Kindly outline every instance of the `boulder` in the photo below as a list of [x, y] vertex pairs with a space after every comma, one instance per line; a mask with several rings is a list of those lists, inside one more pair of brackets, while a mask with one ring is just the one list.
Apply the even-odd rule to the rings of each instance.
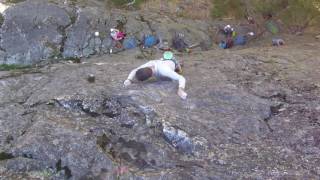
[[71, 23], [71, 20], [67, 12], [63, 9], [54, 4], [49, 3], [45, 1], [27, 1], [25, 2], [19, 3], [7, 9], [4, 13], [4, 22], [1, 31], [1, 40], [0, 44], [1, 48], [5, 53], [5, 56], [1, 63], [12, 64], [32, 64], [55, 56], [59, 56], [60, 54], [61, 43], [63, 42], [63, 29]]

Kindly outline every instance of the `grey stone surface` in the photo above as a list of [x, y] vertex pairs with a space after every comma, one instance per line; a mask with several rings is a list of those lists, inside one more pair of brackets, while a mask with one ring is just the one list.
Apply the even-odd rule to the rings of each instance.
[[78, 179], [88, 174], [99, 174], [103, 171], [112, 169], [112, 161], [100, 150], [96, 147], [96, 140], [94, 137], [86, 135], [81, 132], [57, 126], [56, 122], [44, 121], [40, 119], [36, 119], [38, 122], [33, 125], [28, 131], [26, 136], [22, 137], [18, 140], [19, 144], [12, 149], [12, 154], [16, 157], [26, 157], [44, 163], [44, 167], [50, 167], [54, 169], [58, 172], [64, 169], [67, 178], [69, 176], [74, 179]]
[[5, 59], [1, 61], [8, 64], [32, 64], [41, 60], [45, 60], [51, 57], [59, 55], [62, 41], [63, 39], [63, 35], [60, 30], [67, 26], [71, 21], [69, 16], [65, 10], [53, 4], [50, 4], [45, 1], [26, 1], [18, 4], [7, 9], [4, 13], [4, 17], [5, 19], [1, 29], [1, 47], [5, 52]]
[[[161, 57], [161, 53], [154, 49], [144, 49], [145, 56], [141, 57], [141, 50], [137, 48], [120, 53], [81, 59], [81, 63], [63, 62], [34, 68], [11, 71], [0, 71], [0, 179], [134, 179], [138, 180], [181, 179], [202, 179], [206, 180], [219, 179], [318, 179], [320, 172], [319, 164], [320, 142], [319, 135], [320, 99], [319, 44], [301, 36], [287, 36], [292, 44], [279, 48], [258, 46], [247, 49], [216, 50], [175, 54], [184, 64], [183, 74], [187, 80], [186, 92], [189, 94], [187, 100], [182, 100], [176, 95], [177, 87], [176, 82], [166, 81], [153, 81], [134, 83], [125, 89], [122, 84], [130, 71], [148, 60], [146, 57], [154, 59]], [[52, 8], [63, 14], [50, 14], [56, 17], [66, 17], [66, 21], [59, 20], [59, 24], [67, 29], [51, 32], [51, 41], [64, 46], [61, 51], [69, 54], [64, 57], [77, 57], [109, 53], [110, 48], [114, 48], [115, 42], [110, 39], [108, 32], [110, 27], [118, 27], [131, 36], [140, 36], [146, 33], [155, 32], [170, 40], [175, 31], [185, 34], [186, 40], [190, 43], [209, 41], [206, 31], [211, 25], [200, 21], [175, 19], [153, 13], [141, 15], [137, 12], [108, 11], [103, 13], [98, 7], [86, 6], [64, 7], [63, 3], [46, 5], [38, 1], [29, 1], [28, 8], [39, 12], [45, 17], [50, 15], [34, 7]], [[14, 22], [20, 22], [22, 26], [9, 25], [29, 30], [24, 21], [15, 19], [13, 14], [25, 7], [23, 2], [6, 10]], [[26, 61], [9, 61], [13, 63], [29, 63], [34, 62], [31, 57]], [[88, 82], [88, 75], [94, 75], [96, 81]], [[23, 57], [19, 50], [13, 57]], [[2, 51], [3, 57], [9, 57], [6, 51]], [[94, 36], [95, 31], [99, 31], [99, 37]], [[10, 33], [8, 29], [2, 29], [2, 32]], [[9, 63], [7, 58], [0, 62]], [[3, 27], [8, 28], [9, 23]]]
[[[64, 46], [63, 57], [87, 57], [100, 51], [101, 41], [98, 36], [97, 39], [94, 34], [97, 31], [103, 34], [101, 30], [103, 25], [103, 19], [94, 13], [97, 10], [87, 9], [78, 9], [75, 16], [75, 21], [73, 25], [66, 29], [66, 41]], [[105, 32], [107, 28], [103, 28]]]
[[[175, 83], [168, 81], [140, 83], [132, 85], [126, 89], [122, 87], [122, 83], [131, 69], [146, 61], [135, 59], [135, 54], [127, 53], [86, 59], [83, 64], [61, 63], [40, 68], [37, 72], [29, 71], [19, 74], [0, 72], [1, 105], [0, 116], [0, 139], [1, 143], [0, 156], [0, 175], [6, 178], [42, 178], [61, 179], [70, 177], [74, 179], [84, 178], [91, 179], [181, 179], [226, 179], [249, 178], [262, 179], [301, 178], [314, 179], [318, 177], [320, 172], [318, 167], [319, 161], [319, 103], [318, 72], [313, 69], [319, 62], [315, 60], [305, 60], [305, 53], [309, 55], [310, 47], [300, 45], [283, 54], [284, 49], [268, 49], [273, 58], [273, 63], [269, 63], [269, 56], [265, 56], [258, 51], [234, 50], [232, 54], [221, 50], [216, 50], [180, 57], [184, 61], [187, 86], [188, 99], [182, 102], [177, 95]], [[307, 74], [298, 72], [291, 63], [302, 66]], [[95, 74], [95, 83], [87, 82], [87, 74]], [[292, 56], [296, 57], [289, 62], [285, 60]], [[317, 55], [318, 51], [314, 48], [313, 52]]]
[[[29, 0], [10, 7], [4, 12], [4, 23], [1, 30], [1, 43], [0, 64], [34, 64], [40, 61], [45, 60], [64, 58], [79, 58], [105, 54], [124, 52], [123, 48], [110, 38], [110, 28], [117, 28], [124, 32], [130, 37], [134, 37], [141, 42], [145, 35], [155, 34], [162, 40], [167, 40], [170, 44], [175, 33], [179, 33], [184, 34], [187, 45], [192, 45], [201, 43], [201, 50], [208, 50], [212, 45], [210, 35], [205, 31], [209, 28], [203, 21], [194, 21], [182, 20], [176, 21], [167, 17], [164, 18], [155, 13], [147, 13], [114, 11], [106, 10], [105, 8], [96, 6], [74, 6], [73, 3], [63, 3], [59, 2], [55, 3], [47, 1]], [[99, 36], [95, 36], [95, 32], [99, 32]]]

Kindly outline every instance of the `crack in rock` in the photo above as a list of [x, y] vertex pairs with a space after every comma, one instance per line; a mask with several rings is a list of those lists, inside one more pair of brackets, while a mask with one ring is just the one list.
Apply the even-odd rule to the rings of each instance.
[[152, 108], [147, 107], [135, 104], [129, 97], [121, 96], [110, 96], [84, 97], [80, 95], [73, 96], [64, 96], [53, 99], [58, 103], [58, 105], [72, 111], [84, 112], [86, 114], [93, 117], [104, 116], [117, 120], [121, 125], [123, 127], [131, 128], [137, 124], [141, 123], [151, 125], [155, 114]]
[[70, 23], [65, 26], [61, 26], [58, 28], [63, 37], [61, 43], [60, 49], [59, 49], [61, 57], [64, 51], [65, 45], [65, 44], [67, 40], [67, 35], [66, 30], [74, 25], [79, 16], [77, 10], [73, 9], [71, 13], [68, 13], [69, 16], [71, 21], [70, 22]]

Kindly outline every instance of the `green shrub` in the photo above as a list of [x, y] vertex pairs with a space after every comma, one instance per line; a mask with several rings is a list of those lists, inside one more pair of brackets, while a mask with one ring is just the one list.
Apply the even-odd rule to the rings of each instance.
[[255, 10], [256, 13], [266, 14], [267, 13], [275, 14], [281, 10], [287, 7], [288, 5], [288, 0], [249, 0], [251, 5], [252, 5]]
[[4, 21], [4, 17], [0, 12], [0, 25], [1, 27]]
[[281, 10], [282, 9], [286, 8], [289, 0], [213, 0], [213, 6], [212, 13], [213, 17], [226, 17], [231, 16], [237, 18], [242, 18], [247, 14], [249, 9], [253, 10], [254, 13], [258, 13], [262, 14], [269, 13], [273, 14]]
[[286, 25], [291, 26], [291, 25], [298, 26], [303, 26], [311, 22], [320, 21], [320, 6], [320, 0], [212, 0], [213, 4], [213, 8], [211, 13], [214, 18], [227, 17], [242, 18], [249, 13], [250, 11], [251, 15], [256, 15], [271, 14], [276, 16], [283, 21]]
[[31, 68], [31, 66], [26, 65], [22, 65], [8, 64], [0, 64], [0, 71], [6, 71], [13, 70], [22, 69]]
[[26, 0], [6, 0], [6, 3], [19, 3], [24, 1]]
[[213, 8], [211, 12], [211, 15], [216, 18], [226, 17], [230, 17], [230, 16], [234, 17], [239, 18], [243, 17], [245, 12], [244, 7], [245, 9], [245, 4], [241, 1], [243, 0], [213, 0]]
[[314, 21], [315, 21], [319, 20], [320, 16], [320, 11], [316, 7], [314, 3], [316, 1], [308, 0], [292, 0], [288, 2], [288, 7], [280, 14], [280, 18], [282, 19], [284, 23], [288, 25], [299, 26], [304, 26], [309, 25]]

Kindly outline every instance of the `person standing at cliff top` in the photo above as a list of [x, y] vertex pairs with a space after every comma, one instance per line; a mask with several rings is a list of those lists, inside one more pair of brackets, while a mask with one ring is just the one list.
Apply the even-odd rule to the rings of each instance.
[[167, 51], [163, 53], [163, 58], [162, 58], [158, 60], [152, 60], [138, 67], [131, 71], [128, 77], [124, 82], [124, 86], [129, 86], [134, 80], [135, 79], [139, 81], [144, 81], [152, 77], [155, 77], [156, 79], [160, 79], [164, 77], [176, 81], [178, 81], [179, 85], [179, 87], [177, 93], [182, 99], [186, 99], [187, 98], [187, 94], [184, 89], [185, 89], [185, 83], [186, 81], [184, 77], [177, 73], [182, 71], [181, 66], [175, 58], [172, 52], [171, 51]]

